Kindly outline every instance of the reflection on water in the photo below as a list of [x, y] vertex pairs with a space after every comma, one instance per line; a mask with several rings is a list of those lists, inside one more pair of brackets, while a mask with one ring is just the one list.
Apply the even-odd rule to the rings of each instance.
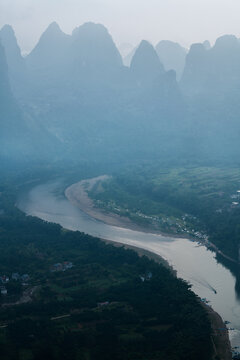
[[179, 239], [153, 234], [149, 234], [116, 227], [105, 224], [90, 217], [71, 204], [67, 199], [58, 197], [56, 193], [59, 183], [55, 182], [37, 186], [27, 193], [21, 196], [18, 204], [19, 208], [30, 215], [36, 216], [44, 220], [57, 223], [70, 230], [79, 230], [91, 235], [139, 247], [155, 253], [166, 259], [173, 267], [177, 272], [178, 276], [192, 284], [193, 291], [202, 298], [209, 300], [212, 307], [221, 315], [223, 319], [231, 322], [230, 327], [236, 329], [230, 332], [230, 336], [232, 343], [236, 346], [240, 345], [240, 303], [238, 294], [240, 289], [239, 282], [240, 278], [233, 275], [236, 272], [231, 272], [216, 260], [214, 253], [199, 245], [187, 239]]

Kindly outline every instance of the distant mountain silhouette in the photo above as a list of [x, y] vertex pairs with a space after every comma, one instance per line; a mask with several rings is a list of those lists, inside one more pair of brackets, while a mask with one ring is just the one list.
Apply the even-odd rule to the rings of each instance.
[[97, 71], [108, 71], [114, 68], [122, 67], [122, 59], [120, 54], [117, 48], [107, 30], [103, 25], [91, 23], [85, 23], [85, 24], [75, 29], [72, 34], [72, 51], [74, 52], [76, 65], [86, 70]]
[[[5, 52], [3, 47], [0, 42], [0, 93], [1, 105], [0, 110], [4, 109], [2, 108], [4, 107], [8, 108], [9, 107], [11, 106], [12, 98], [9, 81], [8, 76], [8, 67], [6, 59]], [[10, 106], [9, 105], [10, 102]]]
[[71, 37], [62, 32], [60, 28], [56, 22], [52, 22], [48, 27], [45, 32], [41, 36], [39, 41], [30, 54], [26, 57], [26, 61], [29, 68], [34, 71], [47, 72], [56, 70], [60, 70], [60, 66], [61, 66], [67, 61], [66, 59], [68, 55]]
[[111, 37], [105, 27], [101, 25], [92, 23], [87, 23], [77, 28], [73, 31], [72, 36], [63, 33], [57, 23], [53, 22], [43, 34], [36, 46], [26, 58], [27, 64], [30, 69], [51, 75], [51, 72], [66, 71], [70, 77], [72, 73], [74, 77], [79, 73], [84, 76], [89, 72], [95, 72], [109, 71], [110, 69], [122, 66], [122, 59]]
[[130, 71], [138, 81], [139, 86], [144, 86], [153, 83], [154, 81], [165, 73], [164, 67], [160, 61], [158, 56], [154, 48], [150, 43], [145, 40], [143, 40], [140, 44], [135, 53], [132, 59], [130, 67]]
[[185, 59], [188, 51], [177, 43], [171, 41], [163, 40], [156, 45], [156, 50], [159, 57], [166, 71], [167, 70], [175, 70], [177, 75], [177, 77], [178, 81], [181, 77], [184, 69], [185, 63]]
[[207, 40], [206, 39], [203, 43], [203, 45], [207, 51], [208, 50], [211, 48], [211, 45], [209, 41]]
[[235, 36], [231, 35], [226, 35], [217, 39], [214, 47], [208, 51], [209, 53], [212, 65], [211, 70], [211, 80], [219, 86], [223, 88], [226, 87], [227, 89], [239, 86], [240, 82], [240, 42]]
[[68, 72], [70, 67], [69, 60], [69, 56], [71, 37], [62, 32], [57, 23], [55, 23], [50, 24], [46, 30], [42, 35], [34, 48], [26, 58], [26, 63], [27, 67], [30, 90], [29, 96], [41, 96], [41, 92], [48, 91], [54, 87], [62, 90], [67, 80], [69, 74]]
[[3, 46], [0, 43], [0, 105], [1, 103], [0, 110], [0, 158], [7, 157], [18, 157], [26, 153], [26, 139], [27, 131], [23, 119], [22, 115], [11, 92], [10, 86], [8, 78], [8, 69], [7, 65], [6, 58]]
[[196, 44], [192, 45], [186, 59], [186, 64], [181, 81], [181, 87], [185, 93], [191, 96], [202, 93], [208, 94], [209, 92], [218, 93], [222, 93], [235, 90], [240, 84], [240, 42], [234, 35], [226, 35], [217, 39], [215, 45], [207, 51], [206, 44]]
[[191, 124], [193, 137], [198, 149], [198, 154], [207, 158], [212, 158], [230, 161], [238, 161], [240, 153], [238, 135], [240, 131], [240, 125], [239, 121], [240, 111], [239, 103], [240, 83], [240, 42], [234, 35], [226, 35], [218, 38], [214, 46], [207, 50], [204, 44], [193, 44], [186, 59], [186, 64], [180, 84], [182, 90], [186, 97], [189, 108], [189, 124]]
[[27, 57], [26, 62], [33, 89], [37, 97], [44, 96], [48, 92], [51, 97], [60, 98], [65, 92], [65, 98], [74, 97], [78, 93], [86, 90], [82, 89], [104, 86], [112, 81], [111, 77], [116, 76], [116, 72], [120, 71], [123, 66], [121, 56], [106, 28], [102, 25], [91, 23], [87, 23], [75, 29], [71, 35], [67, 35], [62, 32], [57, 23], [52, 23], [43, 34], [36, 46]]
[[112, 90], [119, 86], [123, 79], [122, 73], [123, 69], [123, 65], [121, 56], [112, 38], [105, 27], [103, 25], [92, 23], [87, 23], [80, 26], [73, 31], [71, 41], [71, 47], [69, 55], [71, 63], [71, 70], [69, 78], [72, 83], [72, 88], [75, 94], [79, 93], [79, 96], [83, 97], [87, 103], [103, 103], [109, 100], [109, 96], [112, 100]]
[[25, 85], [26, 75], [26, 68], [24, 59], [21, 54], [21, 52], [16, 39], [14, 31], [10, 25], [5, 25], [0, 31], [0, 40], [5, 50], [7, 60], [9, 77], [10, 82], [13, 92], [18, 96], [19, 96]]
[[42, 128], [30, 114], [24, 114], [14, 97], [11, 90], [8, 77], [8, 68], [4, 48], [0, 42], [0, 159], [5, 159], [18, 160], [22, 162], [35, 158], [36, 159], [46, 158], [51, 153], [58, 151], [58, 147], [57, 141], [48, 134], [45, 129]]
[[240, 42], [235, 36], [224, 36], [218, 39], [212, 48], [207, 42], [192, 45], [187, 55], [183, 75], [180, 82], [176, 82], [176, 72], [167, 68], [174, 68], [180, 73], [180, 58], [184, 59], [185, 51], [179, 45], [169, 42], [160, 42], [157, 47], [159, 54], [149, 42], [143, 40], [135, 51], [129, 67], [123, 65], [122, 58], [107, 29], [100, 24], [88, 23], [76, 28], [71, 35], [64, 34], [56, 23], [52, 23], [42, 35], [37, 45], [27, 57], [23, 60], [12, 29], [4, 26], [5, 51], [9, 53], [7, 66], [14, 68], [10, 63], [26, 63], [26, 72], [16, 65], [15, 88], [14, 95], [21, 86], [20, 109], [13, 96], [8, 82], [6, 60], [2, 49], [0, 79], [1, 102], [5, 104], [1, 109], [0, 118], [2, 126], [2, 144], [9, 139], [21, 139], [21, 148], [17, 140], [18, 154], [27, 154], [29, 148], [32, 154], [67, 160], [102, 159], [149, 158], [163, 156], [167, 158], [202, 158], [200, 159], [238, 157], [240, 153], [238, 143], [240, 109], [239, 102], [240, 80]]
[[180, 84], [185, 93], [192, 95], [196, 94], [203, 90], [208, 77], [208, 72], [210, 71], [208, 61], [208, 56], [207, 51], [204, 46], [205, 45], [198, 43], [200, 44], [194, 44], [192, 45], [186, 58], [186, 62], [182, 78]]

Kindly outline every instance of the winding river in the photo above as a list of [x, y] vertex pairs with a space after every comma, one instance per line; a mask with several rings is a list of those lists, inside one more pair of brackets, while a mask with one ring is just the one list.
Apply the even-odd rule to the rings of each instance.
[[64, 197], [59, 195], [58, 190], [60, 186], [60, 182], [52, 182], [36, 186], [21, 195], [17, 204], [20, 209], [29, 215], [36, 216], [47, 221], [57, 223], [67, 229], [74, 230], [79, 230], [88, 234], [109, 240], [138, 247], [152, 252], [161, 256], [168, 261], [171, 266], [177, 271], [178, 276], [191, 283], [193, 291], [202, 298], [206, 298], [215, 311], [219, 313], [223, 319], [230, 322], [229, 326], [235, 329], [229, 331], [232, 346], [240, 346], [240, 301], [235, 290], [236, 279], [229, 270], [219, 263], [217, 261], [214, 253], [204, 247], [187, 239], [179, 238], [173, 238], [165, 236], [131, 230], [108, 225], [92, 218], [73, 205]]

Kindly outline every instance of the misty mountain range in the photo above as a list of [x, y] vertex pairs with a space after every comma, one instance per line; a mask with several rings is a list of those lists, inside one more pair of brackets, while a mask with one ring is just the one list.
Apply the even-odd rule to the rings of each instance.
[[195, 159], [227, 161], [237, 161], [240, 154], [238, 135], [240, 130], [240, 40], [231, 35], [227, 35], [218, 39], [212, 48], [207, 41], [202, 44], [193, 44], [188, 52], [178, 44], [168, 41], [160, 41], [155, 48], [144, 39], [128, 58], [129, 66], [126, 65], [106, 28], [100, 24], [87, 23], [75, 29], [71, 35], [64, 34], [56, 23], [52, 23], [42, 35], [39, 41], [30, 54], [23, 58], [13, 30], [8, 24], [0, 30], [0, 156], [4, 158], [29, 159], [33, 158], [55, 160], [103, 159], [108, 160], [157, 158], [184, 159], [190, 162]]

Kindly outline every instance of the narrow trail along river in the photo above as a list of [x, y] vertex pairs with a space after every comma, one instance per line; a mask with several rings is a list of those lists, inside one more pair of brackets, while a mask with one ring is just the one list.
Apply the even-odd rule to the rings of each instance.
[[28, 215], [36, 216], [47, 221], [57, 223], [69, 230], [77, 230], [105, 239], [141, 248], [161, 256], [168, 261], [171, 266], [177, 271], [177, 275], [192, 284], [193, 291], [202, 298], [206, 298], [215, 311], [219, 313], [224, 320], [230, 322], [229, 327], [235, 329], [229, 331], [232, 346], [240, 346], [240, 301], [235, 290], [236, 279], [229, 270], [215, 260], [215, 254], [197, 243], [186, 239], [141, 232], [119, 227], [108, 225], [91, 217], [72, 204], [65, 198], [59, 195], [58, 190], [61, 183], [55, 182], [42, 184], [34, 187], [20, 196], [17, 206]]

